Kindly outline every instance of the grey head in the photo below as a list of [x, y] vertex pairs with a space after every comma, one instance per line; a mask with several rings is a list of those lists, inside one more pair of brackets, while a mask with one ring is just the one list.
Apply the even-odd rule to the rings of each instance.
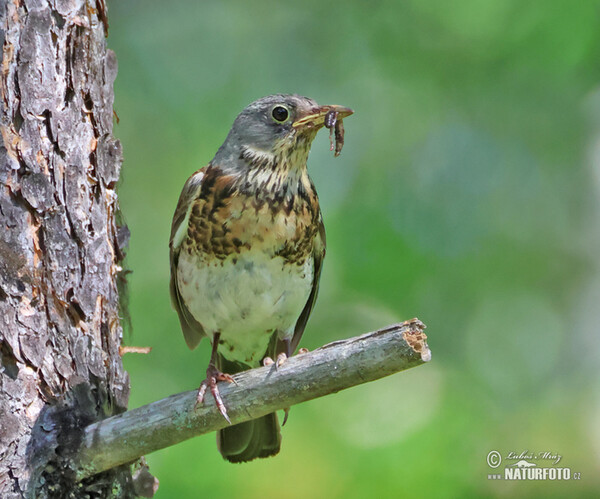
[[289, 158], [295, 150], [300, 150], [306, 154], [299, 154], [299, 159], [305, 162], [310, 145], [318, 130], [324, 126], [325, 116], [332, 110], [338, 113], [339, 119], [351, 115], [353, 110], [340, 106], [333, 105], [319, 106], [313, 99], [293, 94], [275, 94], [260, 99], [250, 104], [237, 116], [225, 141], [211, 163], [225, 169], [247, 168], [257, 164], [262, 165], [278, 163], [277, 159]]

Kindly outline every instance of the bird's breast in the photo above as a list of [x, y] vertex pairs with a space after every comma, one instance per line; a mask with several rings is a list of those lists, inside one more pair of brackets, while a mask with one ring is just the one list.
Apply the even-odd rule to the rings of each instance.
[[231, 256], [223, 260], [206, 258], [203, 254], [181, 253], [178, 268], [179, 291], [190, 312], [208, 333], [220, 332], [222, 345], [218, 349], [226, 358], [255, 366], [265, 353], [271, 335], [277, 331], [283, 336], [291, 337], [294, 326], [310, 294], [314, 277], [314, 258], [306, 258], [302, 264], [289, 263], [282, 257], [259, 252], [245, 251], [236, 256]]
[[291, 336], [296, 322], [307, 302], [313, 286], [314, 277], [314, 253], [315, 239], [319, 229], [320, 214], [316, 196], [251, 196], [235, 190], [217, 192], [209, 190], [198, 197], [191, 210], [187, 236], [183, 240], [178, 259], [177, 274], [179, 291], [190, 312], [208, 333], [220, 332], [223, 345], [218, 349], [228, 359], [255, 365], [265, 353], [271, 335], [276, 331], [282, 336]]
[[249, 196], [239, 191], [234, 191], [224, 196], [215, 195], [204, 197], [200, 197], [195, 201], [189, 220], [188, 235], [182, 249], [191, 253], [203, 254], [206, 259], [224, 260], [232, 255], [250, 252], [282, 257], [289, 262], [301, 265], [312, 252], [314, 239], [318, 230], [318, 223], [320, 215], [316, 194], [297, 194], [290, 196]]

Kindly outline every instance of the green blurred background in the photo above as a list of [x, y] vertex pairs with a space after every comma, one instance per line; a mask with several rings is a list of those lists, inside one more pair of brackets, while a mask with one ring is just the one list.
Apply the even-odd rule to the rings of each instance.
[[[588, 497], [600, 492], [600, 272], [598, 216], [600, 212], [600, 4], [596, 1], [519, 1], [515, 0], [326, 2], [121, 0], [110, 2], [110, 45], [119, 58], [115, 106], [120, 122], [114, 130], [125, 146], [120, 201], [132, 235], [128, 259], [133, 330], [129, 344], [153, 346], [151, 355], [124, 357], [132, 381], [131, 408], [198, 386], [210, 355], [207, 343], [191, 353], [185, 345], [168, 293], [168, 240], [171, 217], [185, 178], [212, 158], [240, 109], [255, 99], [271, 93], [290, 92], [354, 108], [357, 113], [346, 121], [346, 145], [340, 158], [334, 159], [323, 131], [314, 143], [308, 166], [320, 196], [329, 242], [319, 300], [301, 345], [310, 348], [416, 316], [426, 322], [434, 360], [426, 366], [295, 407], [283, 432], [283, 448], [278, 457], [244, 465], [228, 465], [218, 454], [212, 434], [148, 455], [151, 471], [161, 480], [157, 498], [228, 497], [467, 497], [471, 496]], [[581, 474], [581, 481], [524, 483], [488, 480], [487, 453], [493, 450], [561, 453], [561, 465]]]

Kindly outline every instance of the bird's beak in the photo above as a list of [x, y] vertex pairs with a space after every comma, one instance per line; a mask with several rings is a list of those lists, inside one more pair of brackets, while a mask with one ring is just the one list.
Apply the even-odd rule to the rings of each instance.
[[353, 114], [353, 110], [349, 108], [337, 105], [324, 105], [310, 110], [309, 113], [299, 117], [292, 125], [295, 129], [302, 128], [314, 128], [318, 129], [324, 126], [326, 117], [329, 113], [333, 112], [337, 113], [336, 120], [341, 120]]

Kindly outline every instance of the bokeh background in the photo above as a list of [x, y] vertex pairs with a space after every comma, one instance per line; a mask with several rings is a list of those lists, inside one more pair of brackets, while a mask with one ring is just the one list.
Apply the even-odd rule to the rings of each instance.
[[[121, 121], [114, 130], [125, 146], [120, 201], [132, 234], [128, 259], [130, 278], [131, 344], [154, 347], [150, 356], [125, 356], [132, 383], [131, 408], [198, 386], [210, 355], [207, 343], [192, 353], [186, 347], [168, 295], [168, 238], [172, 213], [185, 178], [212, 158], [240, 109], [255, 99], [276, 92], [293, 92], [354, 108], [357, 113], [346, 121], [346, 147], [338, 159], [329, 152], [327, 134], [322, 132], [313, 145], [308, 167], [319, 192], [328, 235], [328, 250], [318, 302], [301, 345], [310, 349], [416, 316], [426, 322], [434, 360], [426, 366], [295, 407], [283, 432], [283, 449], [277, 458], [235, 466], [221, 460], [212, 434], [148, 455], [151, 470], [162, 482], [156, 498], [279, 497], [590, 497], [600, 491], [600, 260], [599, 256], [600, 120], [600, 5], [598, 1], [512, 0], [327, 2], [126, 0], [110, 2], [110, 45], [119, 58], [115, 108]], [[581, 474], [580, 481], [523, 483], [489, 480], [486, 457], [490, 450], [562, 454], [561, 465]]]

